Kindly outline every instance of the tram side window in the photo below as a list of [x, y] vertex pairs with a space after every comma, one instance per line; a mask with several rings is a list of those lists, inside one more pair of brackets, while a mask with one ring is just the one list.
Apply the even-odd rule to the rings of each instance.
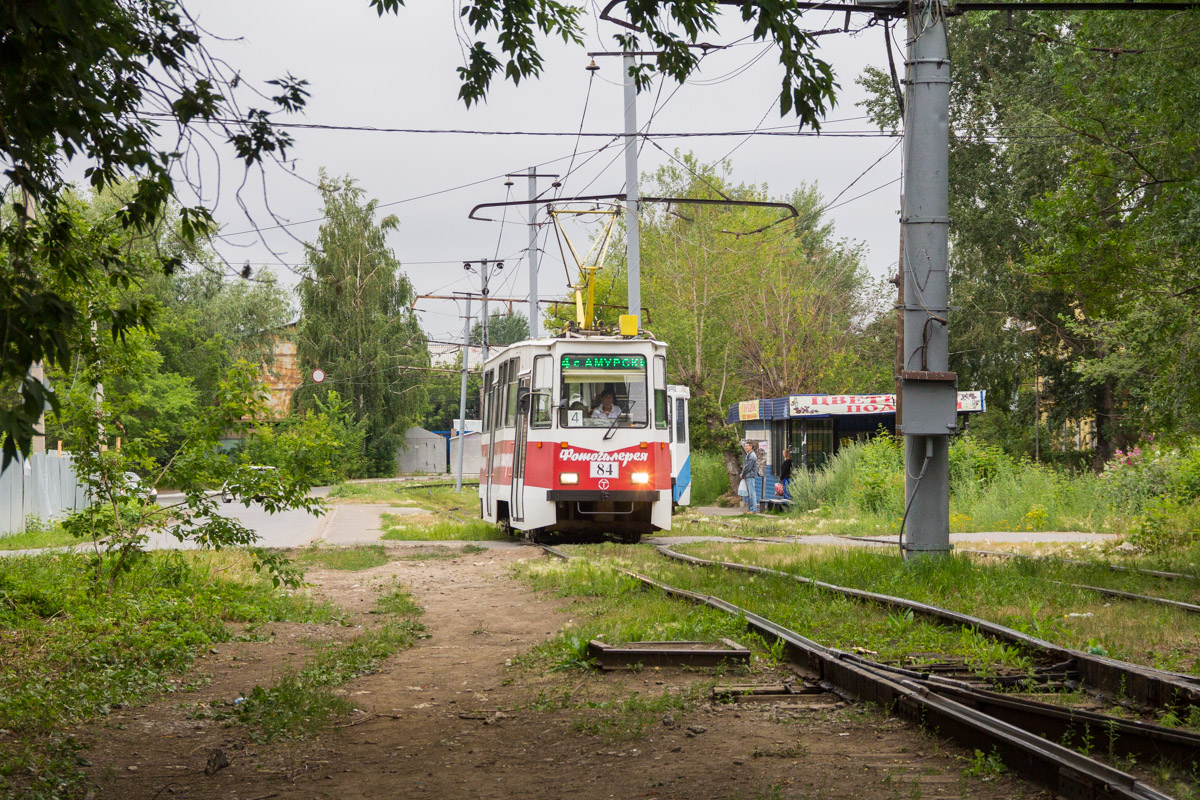
[[491, 409], [491, 391], [493, 374], [490, 370], [485, 373], [480, 395], [481, 399], [481, 416], [484, 432], [490, 432], [492, 428], [490, 415]]
[[659, 429], [666, 429], [668, 425], [667, 417], [668, 401], [666, 390], [666, 365], [665, 358], [661, 356], [655, 356], [654, 383], [655, 427]]
[[688, 423], [685, 402], [683, 398], [676, 398], [675, 413], [675, 441], [680, 444], [685, 444], [687, 441], [687, 427]]
[[601, 427], [642, 428], [647, 426], [649, 410], [646, 375], [647, 359], [640, 355], [616, 354], [569, 354], [561, 356], [561, 396], [565, 400], [560, 412], [560, 427]]
[[551, 391], [553, 386], [552, 371], [552, 363], [549, 356], [535, 356], [532, 372], [532, 388], [533, 392], [530, 419], [530, 425], [534, 428], [549, 428], [551, 424]]
[[521, 359], [512, 359], [509, 363], [509, 401], [508, 405], [509, 411], [508, 421], [505, 422], [510, 428], [516, 426], [517, 420], [517, 373], [521, 371]]

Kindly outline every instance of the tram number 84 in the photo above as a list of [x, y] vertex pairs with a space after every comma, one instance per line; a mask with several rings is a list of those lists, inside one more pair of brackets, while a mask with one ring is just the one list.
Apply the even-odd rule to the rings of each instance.
[[597, 478], [611, 478], [616, 479], [619, 475], [619, 465], [614, 462], [590, 462], [590, 477], [594, 479]]

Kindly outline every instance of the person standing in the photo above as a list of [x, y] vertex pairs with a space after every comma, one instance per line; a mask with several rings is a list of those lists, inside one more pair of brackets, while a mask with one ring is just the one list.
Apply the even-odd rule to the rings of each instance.
[[757, 489], [758, 469], [758, 459], [752, 443], [748, 441], [743, 441], [744, 459], [741, 472], [741, 476], [747, 491], [746, 498], [748, 510], [746, 513], [758, 513], [758, 493]]
[[784, 448], [783, 454], [784, 459], [781, 465], [780, 474], [780, 481], [783, 487], [783, 496], [785, 500], [791, 501], [790, 485], [793, 467], [790, 449]]

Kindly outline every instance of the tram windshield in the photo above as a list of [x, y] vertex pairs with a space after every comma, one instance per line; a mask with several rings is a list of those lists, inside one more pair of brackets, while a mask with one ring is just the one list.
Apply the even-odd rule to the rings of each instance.
[[617, 354], [566, 354], [560, 358], [562, 381], [560, 423], [562, 427], [600, 427], [639, 428], [647, 426], [648, 413], [646, 371], [647, 358], [643, 355]]

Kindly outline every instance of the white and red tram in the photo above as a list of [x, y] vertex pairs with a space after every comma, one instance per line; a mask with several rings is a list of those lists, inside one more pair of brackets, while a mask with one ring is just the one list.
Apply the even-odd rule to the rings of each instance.
[[495, 353], [483, 366], [480, 495], [482, 517], [534, 542], [551, 538], [585, 540], [610, 535], [622, 541], [637, 542], [644, 533], [670, 529], [673, 502], [684, 496], [678, 484], [687, 463], [687, 398], [675, 386], [668, 397], [665, 343], [648, 338], [588, 333], [519, 342]]

